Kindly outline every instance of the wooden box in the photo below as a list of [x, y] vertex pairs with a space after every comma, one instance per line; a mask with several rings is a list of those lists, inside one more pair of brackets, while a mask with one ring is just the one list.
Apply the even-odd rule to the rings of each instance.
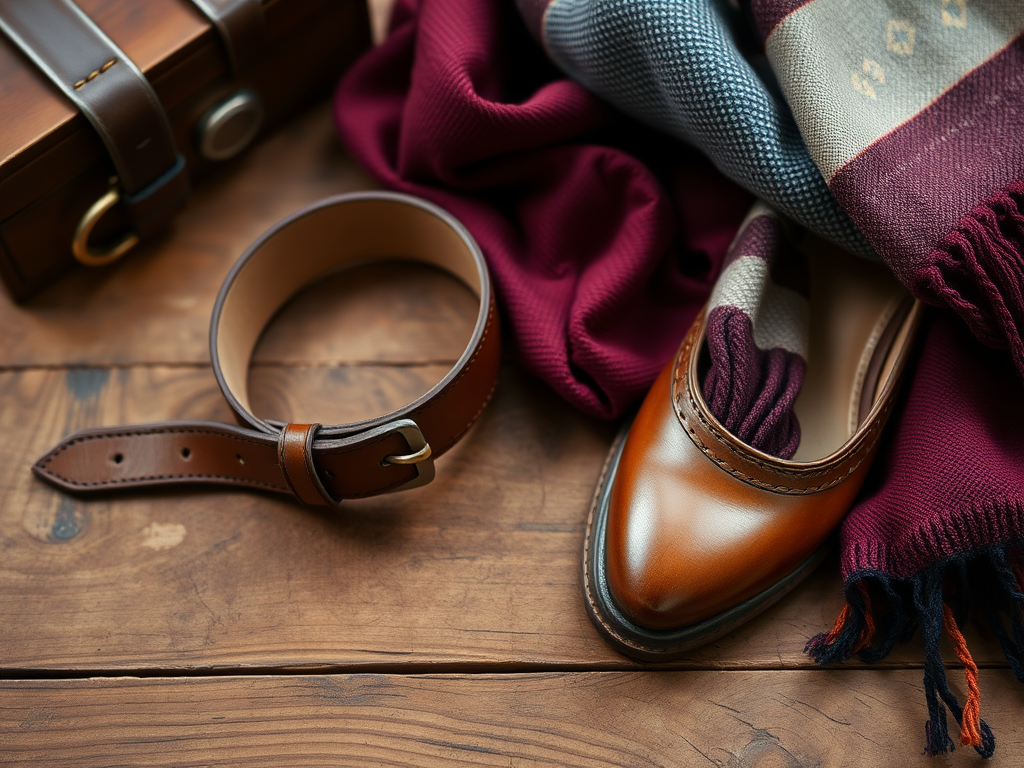
[[[225, 97], [247, 87], [260, 94], [265, 115], [260, 133], [270, 130], [302, 106], [333, 88], [345, 67], [370, 44], [369, 24], [365, 0], [263, 0], [268, 42], [265, 56], [236, 74], [230, 74], [226, 50], [211, 24], [189, 0], [77, 0], [79, 7], [144, 71], [166, 111], [192, 183], [220, 164], [206, 160], [197, 152], [195, 129], [198, 119]], [[0, 34], [0, 277], [13, 298], [23, 301], [77, 265], [70, 250], [74, 230], [84, 214], [107, 189], [113, 168], [100, 138], [83, 114], [8, 40]], [[96, 237], [112, 236], [128, 225], [115, 207], [98, 224]]]

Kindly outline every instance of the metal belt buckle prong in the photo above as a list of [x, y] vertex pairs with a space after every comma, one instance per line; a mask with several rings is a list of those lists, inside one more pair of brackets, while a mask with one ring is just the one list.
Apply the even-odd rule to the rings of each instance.
[[409, 448], [409, 453], [400, 455], [392, 454], [385, 457], [381, 462], [382, 466], [402, 465], [415, 467], [417, 475], [401, 485], [391, 488], [388, 492], [397, 492], [422, 486], [431, 482], [435, 476], [435, 469], [433, 460], [431, 456], [431, 447], [424, 437], [416, 422], [410, 419], [402, 419], [391, 423], [381, 430], [387, 433], [399, 433], [404, 437]]

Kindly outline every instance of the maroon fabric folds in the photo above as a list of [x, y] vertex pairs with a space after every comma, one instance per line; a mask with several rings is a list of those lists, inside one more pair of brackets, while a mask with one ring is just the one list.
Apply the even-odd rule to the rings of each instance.
[[622, 118], [579, 85], [559, 75], [527, 32], [513, 5], [482, 0], [398, 0], [389, 38], [354, 65], [336, 91], [335, 112], [338, 131], [349, 149], [385, 186], [429, 199], [457, 216], [479, 242], [491, 268], [503, 317], [521, 362], [571, 403], [592, 414], [613, 418], [643, 393], [674, 350], [707, 297], [726, 250], [749, 204], [750, 197], [726, 180], [699, 154]]
[[885, 450], [877, 461], [873, 482], [843, 523], [841, 540], [843, 576], [848, 579], [865, 570], [877, 570], [898, 578], [912, 577], [950, 557], [1024, 538], [1024, 389], [1015, 375], [1009, 355], [981, 347], [949, 312], [937, 313], [926, 333], [919, 362], [909, 383], [905, 404]]
[[799, 446], [801, 431], [793, 405], [804, 380], [806, 360], [780, 347], [761, 349], [756, 343], [752, 319], [737, 307], [716, 307], [708, 316], [707, 333], [708, 348], [712, 363], [703, 384], [703, 393], [712, 414], [733, 434], [749, 445], [765, 453], [785, 459], [792, 458]]

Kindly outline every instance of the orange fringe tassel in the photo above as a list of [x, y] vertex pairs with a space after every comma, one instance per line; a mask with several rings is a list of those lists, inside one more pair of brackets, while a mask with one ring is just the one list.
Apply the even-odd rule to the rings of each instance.
[[851, 610], [848, 604], [845, 602], [834, 624], [825, 637], [824, 644], [829, 645], [835, 641], [843, 631], [845, 625], [851, 614]]
[[1011, 565], [1013, 571], [1016, 577], [1018, 591], [1024, 591], [1024, 574], [1019, 563], [1014, 562]]
[[980, 690], [977, 677], [978, 669], [967, 647], [966, 641], [959, 629], [949, 606], [943, 603], [943, 614], [945, 629], [953, 641], [956, 653], [965, 668], [965, 675], [968, 692], [967, 699], [963, 709], [962, 720], [960, 726], [960, 745], [980, 747], [983, 743], [980, 728]]
[[[865, 626], [861, 633], [857, 643], [851, 652], [856, 653], [868, 646], [875, 632], [875, 626], [868, 591], [862, 583], [858, 582], [857, 586], [863, 596], [865, 608]], [[824, 638], [824, 644], [828, 645], [832, 643], [839, 637], [851, 615], [852, 611], [848, 603], [844, 604], [833, 626]]]

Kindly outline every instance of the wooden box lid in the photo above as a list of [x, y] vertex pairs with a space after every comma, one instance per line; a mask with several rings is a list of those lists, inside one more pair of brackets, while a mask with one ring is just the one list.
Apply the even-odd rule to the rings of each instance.
[[[0, 222], [93, 163], [104, 151], [89, 122], [70, 102], [8, 39], [0, 34]], [[77, 4], [144, 72], [168, 112], [204, 87], [227, 74], [227, 58], [220, 39], [207, 18], [188, 0], [76, 0]], [[335, 0], [263, 0], [268, 38], [271, 45], [318, 10]], [[347, 0], [362, 5], [365, 0]], [[365, 19], [365, 6], [360, 15]]]

